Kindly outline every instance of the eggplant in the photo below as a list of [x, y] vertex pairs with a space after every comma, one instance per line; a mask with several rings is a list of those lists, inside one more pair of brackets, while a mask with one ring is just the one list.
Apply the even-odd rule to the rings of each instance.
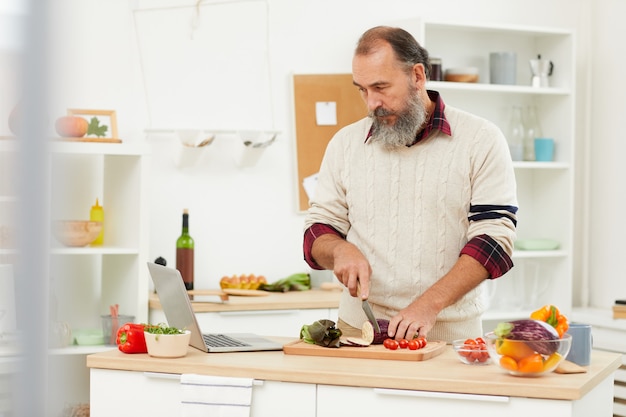
[[[558, 333], [554, 327], [542, 321], [531, 319], [522, 319], [509, 322], [499, 323], [494, 332], [498, 336], [506, 339], [523, 341], [538, 353], [546, 355], [550, 355], [558, 349], [559, 345], [558, 341], [559, 337]], [[543, 343], [547, 341], [556, 341], [552, 343]]]
[[[384, 340], [390, 337], [388, 334], [389, 320], [383, 319], [376, 319], [377, 322], [380, 328], [380, 332], [375, 332], [373, 326], [370, 322], [366, 322], [364, 328], [362, 329], [364, 334], [364, 339], [368, 340], [370, 339], [370, 335], [365, 333], [371, 332], [371, 340], [371, 344], [383, 344]], [[371, 327], [371, 330], [366, 331], [365, 326]]]

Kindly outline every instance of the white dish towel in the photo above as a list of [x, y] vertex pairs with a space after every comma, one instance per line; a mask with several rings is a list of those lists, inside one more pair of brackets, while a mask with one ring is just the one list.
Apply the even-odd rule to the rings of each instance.
[[249, 417], [251, 404], [253, 379], [249, 378], [223, 377], [194, 374], [181, 374], [181, 393], [182, 417]]

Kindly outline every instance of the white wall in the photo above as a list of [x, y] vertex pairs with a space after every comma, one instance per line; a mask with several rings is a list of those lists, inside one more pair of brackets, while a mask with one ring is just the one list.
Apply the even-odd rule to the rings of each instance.
[[626, 298], [626, 280], [624, 276], [622, 259], [626, 250], [625, 228], [623, 219], [626, 202], [626, 189], [625, 185], [626, 167], [624, 160], [626, 153], [626, 136], [623, 127], [625, 109], [626, 85], [623, 81], [623, 69], [626, 64], [626, 29], [623, 19], [626, 14], [626, 2], [619, 0], [600, 0], [594, 3], [592, 19], [594, 29], [591, 35], [592, 48], [588, 57], [594, 67], [591, 79], [591, 99], [588, 104], [592, 122], [587, 148], [589, 163], [589, 177], [586, 213], [589, 217], [589, 262], [590, 304], [594, 306], [611, 306], [616, 298]]
[[[268, 103], [274, 117], [262, 128], [275, 127], [283, 132], [275, 143], [267, 149], [255, 167], [237, 168], [232, 158], [240, 146], [233, 137], [219, 137], [207, 149], [198, 166], [178, 170], [172, 163], [173, 138], [154, 134], [148, 139], [152, 149], [150, 257], [164, 256], [170, 263], [174, 263], [174, 242], [180, 230], [180, 213], [185, 206], [191, 210], [191, 232], [196, 241], [196, 288], [216, 287], [220, 276], [243, 273], [264, 274], [273, 280], [306, 268], [301, 255], [302, 214], [297, 213], [295, 150], [290, 74], [349, 72], [353, 45], [363, 29], [380, 24], [400, 24], [407, 28], [419, 18], [476, 23], [492, 23], [576, 29], [578, 37], [578, 109], [577, 208], [588, 207], [592, 224], [587, 222], [587, 209], [576, 211], [575, 279], [579, 285], [589, 278], [593, 283], [591, 298], [593, 304], [606, 304], [614, 296], [609, 281], [598, 282], [598, 275], [611, 276], [618, 267], [606, 247], [617, 249], [624, 246], [618, 237], [619, 205], [613, 202], [616, 190], [600, 186], [618, 177], [620, 152], [613, 152], [621, 136], [611, 122], [620, 118], [617, 112], [623, 105], [615, 99], [606, 109], [602, 106], [618, 94], [613, 94], [620, 66], [607, 64], [609, 58], [624, 60], [623, 31], [617, 21], [625, 4], [620, 0], [525, 0], [473, 0], [444, 0], [437, 2], [421, 0], [323, 0], [315, 2], [271, 0], [264, 2], [225, 2], [235, 9], [268, 4], [269, 52], [272, 91]], [[60, 115], [69, 107], [117, 109], [120, 137], [126, 141], [144, 140], [143, 128], [164, 126], [163, 116], [155, 119], [148, 104], [153, 92], [144, 90], [141, 41], [140, 13], [131, 6], [186, 4], [182, 1], [60, 0], [55, 3], [54, 46], [51, 50], [54, 80], [54, 108]], [[226, 103], [228, 120], [240, 120], [244, 126], [258, 115], [245, 107], [247, 97], [257, 97], [258, 91], [242, 91], [237, 79], [208, 76], [197, 83], [203, 94], [190, 94], [164, 118], [175, 127], [187, 127], [189, 112], [183, 108], [221, 108], [215, 103]], [[176, 8], [159, 16], [157, 26], [170, 31], [172, 25], [191, 27], [194, 1], [186, 0], [187, 9]], [[190, 73], [174, 73], [162, 89], [176, 91]], [[241, 50], [241, 43], [230, 43], [227, 36], [215, 38], [225, 50]], [[594, 123], [592, 153], [584, 146], [590, 118]], [[224, 65], [219, 56], [198, 56], [199, 62]], [[210, 2], [203, 2], [201, 16], [211, 12]], [[591, 167], [591, 186], [586, 186], [588, 161]], [[259, 71], [260, 62], [250, 62], [250, 71]], [[233, 96], [240, 98], [241, 108], [232, 105]], [[587, 294], [575, 293], [580, 304]], [[600, 76], [590, 77], [592, 64], [596, 75], [601, 68]], [[266, 114], [268, 109], [258, 108], [258, 114]], [[608, 144], [600, 149], [596, 143]]]

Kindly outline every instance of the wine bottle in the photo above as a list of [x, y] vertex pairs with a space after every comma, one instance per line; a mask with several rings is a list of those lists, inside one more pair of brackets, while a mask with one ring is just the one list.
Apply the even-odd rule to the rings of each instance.
[[186, 288], [188, 291], [194, 289], [194, 241], [189, 232], [189, 214], [188, 209], [184, 209], [182, 220], [182, 232], [176, 242], [176, 267], [181, 274]]

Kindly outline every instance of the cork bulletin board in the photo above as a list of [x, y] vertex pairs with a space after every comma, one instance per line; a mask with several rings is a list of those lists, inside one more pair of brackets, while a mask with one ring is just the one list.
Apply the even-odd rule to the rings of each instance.
[[[304, 180], [318, 172], [327, 144], [335, 133], [341, 128], [366, 116], [367, 110], [357, 88], [352, 84], [352, 74], [326, 74], [320, 75], [293, 75], [294, 106], [295, 110], [296, 143], [299, 199], [299, 211], [307, 211], [309, 199], [303, 184]], [[319, 105], [329, 105], [332, 109], [331, 113], [336, 116], [336, 120], [320, 123]]]

